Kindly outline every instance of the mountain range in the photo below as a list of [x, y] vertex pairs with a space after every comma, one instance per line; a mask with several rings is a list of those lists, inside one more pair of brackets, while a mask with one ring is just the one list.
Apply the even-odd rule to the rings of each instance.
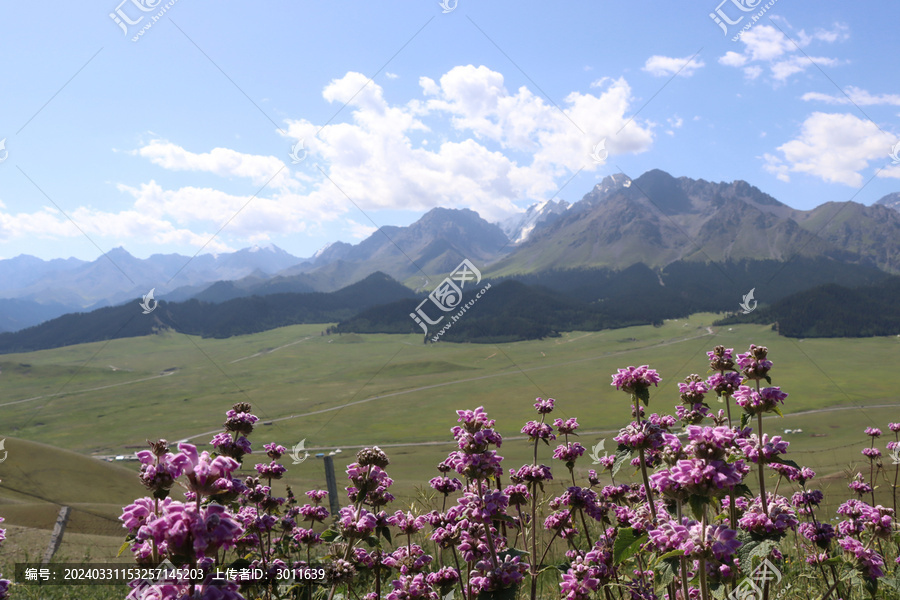
[[91, 262], [71, 258], [45, 261], [26, 255], [0, 261], [0, 331], [15, 331], [67, 313], [134, 302], [153, 287], [157, 297], [173, 303], [194, 299], [217, 304], [242, 297], [336, 291], [379, 271], [418, 292], [428, 292], [466, 257], [491, 278], [519, 278], [554, 271], [585, 269], [622, 270], [639, 263], [659, 273], [670, 264], [721, 264], [738, 260], [788, 262], [800, 259], [823, 260], [893, 273], [900, 273], [900, 193], [889, 194], [870, 207], [852, 202], [826, 203], [807, 211], [793, 209], [746, 182], [717, 183], [670, 175], [654, 169], [633, 180], [622, 174], [607, 177], [576, 202], [547, 200], [502, 223], [489, 223], [472, 210], [435, 208], [407, 227], [384, 226], [358, 244], [334, 242], [308, 258], [295, 257], [275, 246], [256, 246], [228, 254], [204, 254], [192, 258], [175, 254], [158, 254], [138, 260], [120, 247]]

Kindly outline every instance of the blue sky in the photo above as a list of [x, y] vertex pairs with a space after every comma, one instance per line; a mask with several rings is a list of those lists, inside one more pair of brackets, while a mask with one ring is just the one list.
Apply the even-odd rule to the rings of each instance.
[[[711, 181], [746, 180], [796, 209], [852, 199], [867, 205], [900, 188], [900, 165], [891, 163], [890, 151], [900, 138], [900, 56], [895, 45], [900, 3], [855, 6], [844, 2], [779, 0], [735, 42], [732, 37], [771, 1], [743, 0], [678, 2], [574, 1], [563, 3], [450, 0], [446, 14], [436, 0], [373, 2], [142, 0], [91, 0], [86, 3], [4, 3], [0, 8], [0, 31], [6, 59], [1, 64], [0, 139], [6, 139], [0, 165], [0, 259], [23, 254], [91, 259], [119, 245], [140, 258], [156, 253], [224, 252], [271, 242], [296, 255], [308, 256], [331, 241], [357, 242], [381, 225], [407, 225], [435, 206], [471, 208], [494, 222], [552, 196], [576, 202], [602, 177], [621, 171], [634, 177], [652, 168]], [[725, 32], [708, 16], [717, 9], [730, 20], [743, 19]], [[590, 153], [605, 138], [605, 161], [595, 162]], [[119, 27], [109, 15], [117, 12], [137, 24]], [[290, 152], [303, 139], [302, 161], [294, 164]], [[165, 13], [134, 41], [134, 36], [160, 12]]]

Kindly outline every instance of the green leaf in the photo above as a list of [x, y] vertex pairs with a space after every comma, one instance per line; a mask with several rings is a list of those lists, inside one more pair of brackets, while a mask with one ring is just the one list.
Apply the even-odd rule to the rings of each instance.
[[733, 488], [736, 496], [750, 497], [754, 495], [750, 488], [745, 484], [738, 484]]
[[692, 494], [689, 498], [689, 504], [696, 520], [701, 520], [702, 518], [705, 506], [710, 501], [707, 497], [695, 494]]
[[671, 561], [664, 561], [663, 563], [654, 569], [655, 574], [654, 581], [657, 591], [662, 591], [671, 583], [675, 580], [677, 562]]
[[390, 529], [386, 526], [380, 526], [376, 528], [376, 533], [383, 537], [387, 540], [389, 544], [393, 544]]
[[510, 587], [498, 590], [490, 591], [481, 591], [476, 598], [479, 600], [515, 600], [518, 592], [519, 585], [515, 585]]
[[250, 568], [251, 562], [246, 558], [238, 558], [231, 563], [227, 568], [239, 569]]
[[750, 422], [751, 416], [750, 414], [745, 412], [746, 413], [743, 413], [741, 417], [740, 424], [741, 429], [745, 428], [748, 424]]
[[639, 387], [635, 392], [639, 400], [643, 402], [645, 406], [648, 406], [650, 397], [649, 388]]
[[771, 539], [767, 539], [759, 542], [752, 550], [749, 554], [751, 559], [757, 557], [763, 559], [768, 557], [773, 549], [778, 548], [779, 542]]
[[632, 455], [631, 451], [626, 447], [620, 446], [616, 453], [616, 459], [613, 465], [611, 472], [612, 476], [614, 477], [625, 463], [629, 461]]
[[501, 560], [505, 559], [508, 556], [514, 558], [524, 556], [528, 556], [530, 553], [521, 549], [511, 548], [508, 549], [498, 553], [498, 558]]
[[709, 585], [709, 589], [714, 599], [719, 600], [724, 600], [727, 589], [725, 585], [720, 582], [714, 582]]
[[117, 554], [117, 558], [122, 555], [122, 554], [125, 550], [131, 543], [130, 541], [126, 540], [120, 548]]
[[764, 375], [764, 378], [769, 385], [773, 384], [772, 383], [771, 377], [768, 375]]
[[337, 531], [330, 529], [323, 532], [320, 537], [325, 542], [333, 542], [337, 541], [341, 537]]
[[639, 550], [641, 545], [648, 539], [646, 532], [638, 536], [633, 528], [621, 529], [615, 540], [613, 550], [613, 558], [614, 564], [618, 565], [632, 556]]
[[866, 577], [864, 578], [865, 584], [865, 589], [869, 592], [873, 599], [875, 598], [877, 593], [878, 587], [878, 579]]
[[775, 413], [782, 417], [784, 417], [784, 415], [780, 409], [776, 406], [775, 405], [772, 409]]
[[783, 464], [795, 468], [799, 470], [801, 469], [800, 465], [793, 460], [789, 459], [785, 459], [781, 457], [776, 456], [775, 458], [770, 461], [770, 463], [774, 463]]
[[672, 558], [679, 558], [685, 556], [685, 552], [682, 550], [672, 550], [662, 555], [657, 559], [660, 561], [665, 561]]
[[887, 586], [896, 591], [900, 591], [900, 578], [896, 577], [889, 578], [885, 577], [880, 580], [882, 584]]
[[[555, 568], [562, 573], [566, 573], [569, 569], [571, 567], [571, 563], [568, 561], [566, 561], [553, 566], [547, 568]], [[548, 570], [546, 568], [543, 570]]]

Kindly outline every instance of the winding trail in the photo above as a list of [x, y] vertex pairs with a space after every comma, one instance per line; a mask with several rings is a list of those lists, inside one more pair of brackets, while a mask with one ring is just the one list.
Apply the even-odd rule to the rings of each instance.
[[61, 391], [54, 394], [44, 395], [34, 397], [0, 404], [0, 407], [2, 407], [29, 402], [45, 398], [61, 397], [79, 394], [122, 386], [129, 385], [136, 383], [153, 380], [174, 375], [176, 371], [168, 371], [155, 376], [148, 377], [91, 388], [73, 391], [69, 391], [65, 392]]
[[230, 361], [229, 364], [232, 364], [248, 359], [273, 353], [277, 351], [285, 348], [290, 347], [312, 338], [313, 336], [308, 336], [306, 337], [295, 341], [278, 347], [267, 350], [261, 351], [254, 354], [243, 357]]

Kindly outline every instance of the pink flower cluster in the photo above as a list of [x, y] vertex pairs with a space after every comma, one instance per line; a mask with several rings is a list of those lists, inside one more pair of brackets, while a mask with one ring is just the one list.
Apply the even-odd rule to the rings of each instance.
[[644, 389], [648, 388], [652, 385], [657, 386], [661, 379], [657, 371], [650, 369], [648, 365], [642, 365], [638, 367], [630, 366], [624, 369], [620, 368], [617, 373], [612, 376], [612, 385], [621, 390], [631, 393], [643, 388]]

